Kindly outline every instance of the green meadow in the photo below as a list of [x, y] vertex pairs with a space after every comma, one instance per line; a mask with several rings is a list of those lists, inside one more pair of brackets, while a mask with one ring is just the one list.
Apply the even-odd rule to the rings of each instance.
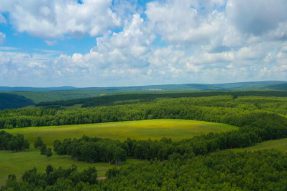
[[[69, 156], [64, 156], [54, 155], [48, 159], [45, 155], [40, 155], [40, 151], [34, 150], [30, 151], [22, 152], [18, 152], [0, 151], [0, 186], [4, 184], [9, 174], [15, 174], [19, 180], [22, 174], [26, 171], [35, 167], [36, 168], [41, 171], [44, 171], [47, 165], [51, 165], [56, 168], [59, 167], [67, 168], [73, 166], [71, 165], [76, 165], [79, 170], [85, 169], [89, 167], [94, 167], [97, 169], [98, 175], [100, 178], [105, 176], [106, 171], [114, 166], [110, 164], [106, 163], [90, 163], [82, 162], [74, 160]], [[128, 160], [122, 165], [126, 165], [136, 163], [144, 162], [145, 161], [133, 160]]]
[[128, 138], [137, 139], [159, 139], [163, 137], [171, 138], [174, 140], [178, 140], [192, 138], [192, 137], [210, 133], [221, 133], [229, 131], [237, 130], [237, 127], [225, 124], [191, 120], [158, 119], [160, 120], [123, 121], [125, 122], [115, 122], [92, 124], [70, 125], [59, 126], [37, 127], [20, 128], [10, 129], [4, 130], [13, 134], [23, 134], [32, 144], [37, 137], [41, 137], [47, 145], [52, 145], [55, 140], [62, 140], [66, 138], [78, 138], [84, 135], [105, 138], [124, 140]]
[[[127, 138], [140, 139], [159, 139], [163, 137], [167, 137], [176, 140], [186, 139], [213, 132], [216, 133], [220, 133], [237, 130], [238, 128], [234, 126], [218, 123], [190, 120], [181, 120], [162, 119], [158, 120], [150, 120], [134, 121], [116, 122], [92, 124], [73, 125], [55, 126], [20, 128], [4, 130], [13, 134], [22, 134], [32, 143], [31, 148], [33, 148], [33, 143], [37, 137], [41, 137], [47, 145], [51, 146], [55, 140], [62, 140], [66, 138], [78, 138], [84, 135], [90, 136], [94, 136], [113, 139], [124, 140]], [[50, 164], [55, 167], [68, 167], [75, 164], [80, 170], [93, 165], [98, 171], [99, 177], [104, 177], [107, 170], [114, 166], [106, 163], [92, 163], [80, 162], [72, 159], [68, 156], [59, 156], [54, 154], [51, 158], [41, 155], [39, 151], [32, 149], [25, 152], [16, 152], [0, 151], [0, 185], [3, 185], [9, 174], [15, 174], [18, 178], [27, 170], [36, 167], [37, 169], [44, 170], [46, 166]], [[129, 160], [124, 164], [136, 163], [141, 161], [135, 160]]]
[[233, 149], [236, 151], [254, 151], [271, 150], [275, 150], [283, 152], [287, 152], [287, 139], [285, 138], [286, 139], [282, 139], [267, 141], [257, 144], [254, 146], [241, 149]]

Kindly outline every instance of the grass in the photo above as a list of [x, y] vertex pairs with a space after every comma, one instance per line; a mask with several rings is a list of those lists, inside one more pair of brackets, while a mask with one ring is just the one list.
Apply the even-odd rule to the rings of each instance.
[[6, 130], [8, 132], [14, 134], [23, 134], [32, 144], [37, 137], [41, 137], [47, 145], [52, 145], [55, 139], [61, 140], [67, 138], [77, 138], [83, 136], [83, 135], [92, 136], [122, 140], [129, 138], [138, 139], [159, 139], [163, 137], [173, 138], [171, 139], [178, 140], [185, 139], [200, 135], [207, 134], [211, 132], [220, 133], [235, 130], [237, 130], [237, 127], [224, 124], [190, 120], [181, 120], [162, 119], [158, 120], [152, 120], [132, 121], [120, 122], [100, 123], [94, 124], [72, 125], [57, 126], [41, 127], [34, 127], [10, 129]]
[[287, 152], [287, 138], [283, 139], [267, 141], [263, 142], [251, 147], [244, 148], [238, 149], [232, 149], [235, 151], [253, 151], [270, 150], [275, 150], [283, 152]]
[[[64, 156], [54, 155], [50, 158], [45, 157], [47, 156], [40, 155], [39, 151], [14, 152], [0, 151], [0, 186], [4, 184], [9, 174], [15, 174], [19, 180], [22, 174], [26, 171], [35, 167], [41, 171], [44, 171], [47, 165], [51, 165], [54, 167], [60, 167], [67, 168], [73, 166], [71, 165], [76, 165], [80, 171], [81, 170], [90, 167], [94, 167], [97, 169], [99, 177], [104, 177], [107, 170], [113, 167], [113, 165], [106, 163], [92, 163], [80, 162], [72, 159], [68, 156]], [[129, 160], [123, 165], [127, 165], [133, 163], [143, 162], [144, 161], [133, 160]]]
[[[77, 125], [53, 126], [49, 127], [34, 127], [11, 129], [6, 129], [7, 132], [15, 134], [23, 134], [32, 144], [37, 137], [41, 137], [47, 145], [53, 145], [54, 140], [68, 138], [76, 138], [84, 135], [123, 140], [129, 137], [135, 139], [159, 139], [163, 137], [169, 137], [175, 140], [185, 139], [212, 132], [219, 133], [230, 131], [239, 129], [236, 127], [224, 124], [189, 120], [178, 120], [163, 119], [159, 120], [147, 120], [137, 121], [117, 122], [93, 124]], [[114, 166], [106, 163], [98, 163], [92, 164], [73, 160], [68, 156], [62, 156], [54, 155], [50, 158], [40, 155], [40, 151], [30, 150], [31, 151], [13, 153], [13, 152], [0, 151], [0, 185], [3, 185], [9, 174], [15, 174], [19, 179], [24, 171], [31, 169], [35, 167], [41, 170], [44, 170], [48, 164], [57, 167], [68, 167], [75, 164], [80, 170], [92, 166], [97, 168], [99, 177], [103, 177], [108, 169]], [[143, 161], [129, 160], [125, 163], [128, 164]]]

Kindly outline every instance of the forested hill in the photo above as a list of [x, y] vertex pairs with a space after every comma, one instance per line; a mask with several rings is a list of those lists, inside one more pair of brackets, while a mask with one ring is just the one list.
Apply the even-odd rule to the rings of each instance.
[[0, 86], [0, 92], [40, 92], [63, 91], [95, 91], [103, 93], [116, 93], [123, 92], [146, 91], [161, 91], [194, 90], [200, 91], [205, 90], [265, 90], [280, 89], [281, 85], [286, 90], [287, 82], [281, 81], [257, 81], [253, 82], [240, 82], [232, 83], [210, 84], [191, 83], [189, 84], [173, 84], [151, 85], [138, 86], [106, 87], [84, 87], [82, 88], [69, 86], [55, 87], [16, 87]]
[[201, 91], [199, 92], [173, 92], [159, 93], [161, 92], [155, 93], [140, 93], [118, 94], [112, 95], [98, 96], [90, 98], [86, 98], [66, 100], [50, 102], [43, 102], [36, 104], [37, 106], [56, 107], [64, 107], [76, 105], [80, 105], [83, 107], [106, 106], [107, 105], [117, 105], [133, 103], [154, 101], [153, 100], [161, 98], [171, 98], [192, 97], [196, 97], [219, 96], [231, 96], [235, 98], [239, 97], [254, 96], [277, 97], [287, 97], [287, 91]]
[[233, 91], [286, 91], [287, 82], [279, 81], [265, 81], [261, 82], [246, 82], [234, 83], [212, 84], [175, 84], [155, 85], [137, 86], [115, 87], [91, 87], [79, 88], [67, 86], [61, 87], [48, 87], [44, 88], [26, 87], [0, 87], [0, 93], [9, 93], [23, 96], [31, 100], [35, 103], [67, 100], [87, 98], [96, 97], [105, 95], [128, 94], [157, 94], [178, 93], [182, 93], [214, 91], [226, 91], [224, 92]]
[[27, 106], [32, 105], [34, 104], [32, 100], [28, 99], [23, 96], [21, 96], [13, 94], [4, 93], [0, 93], [0, 110], [4, 109], [8, 109], [19, 108]]

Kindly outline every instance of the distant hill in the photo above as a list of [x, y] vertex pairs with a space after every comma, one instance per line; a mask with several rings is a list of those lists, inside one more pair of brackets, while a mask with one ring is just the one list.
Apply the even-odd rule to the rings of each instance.
[[104, 92], [123, 91], [153, 91], [176, 90], [231, 90], [246, 89], [250, 90], [253, 89], [272, 88], [278, 86], [279, 89], [281, 85], [287, 86], [287, 82], [281, 81], [259, 81], [257, 82], [241, 82], [233, 83], [211, 84], [175, 84], [157, 85], [135, 86], [111, 87], [89, 87], [79, 88], [70, 86], [54, 87], [12, 87], [0, 86], [0, 91], [3, 92], [16, 92], [14, 91], [21, 92], [40, 92], [61, 91], [71, 91], [75, 90], [94, 91]]
[[266, 90], [271, 88], [269, 87], [285, 84], [287, 84], [287, 82], [281, 81], [261, 81], [257, 82], [243, 82], [233, 83], [211, 84], [178, 84], [156, 85], [139, 86], [117, 87], [100, 87], [80, 88], [83, 89], [88, 90], [109, 91], [149, 91], [153, 92], [158, 91], [180, 91], [185, 90], [196, 91], [221, 90], [225, 90], [229, 91], [234, 90]]
[[284, 83], [280, 84], [272, 85], [268, 86], [269, 89], [278, 90], [287, 90], [287, 83]]
[[218, 96], [231, 96], [235, 99], [239, 97], [246, 96], [254, 96], [277, 97], [287, 97], [287, 91], [199, 91], [197, 92], [168, 92], [160, 93], [162, 92], [156, 93], [142, 93], [132, 94], [134, 93], [124, 94], [107, 95], [88, 98], [75, 99], [69, 100], [65, 100], [49, 102], [41, 102], [35, 105], [37, 106], [52, 107], [63, 107], [78, 106], [87, 107], [104, 106], [111, 105], [137, 103], [142, 102], [146, 102], [161, 98], [172, 98], [191, 97], [195, 97]]
[[95, 97], [105, 95], [125, 94], [152, 93], [178, 93], [209, 91], [266, 91], [270, 90], [279, 91], [287, 91], [287, 82], [281, 81], [262, 81], [260, 82], [244, 82], [234, 83], [212, 84], [178, 84], [156, 85], [138, 86], [116, 87], [92, 87], [80, 88], [68, 86], [58, 87], [39, 88], [31, 87], [0, 87], [0, 92], [13, 93], [27, 98], [33, 100], [35, 103], [68, 100], [87, 98]]
[[3, 92], [13, 92], [20, 91], [37, 92], [44, 92], [51, 91], [66, 90], [70, 90], [75, 89], [77, 88], [69, 86], [57, 87], [38, 87], [40, 88], [36, 87], [14, 87], [0, 86], [0, 91]]
[[0, 93], [0, 110], [5, 109], [11, 109], [23, 107], [27, 106], [32, 105], [34, 104], [32, 100], [28, 99], [23, 96], [21, 96], [13, 94], [4, 93]]

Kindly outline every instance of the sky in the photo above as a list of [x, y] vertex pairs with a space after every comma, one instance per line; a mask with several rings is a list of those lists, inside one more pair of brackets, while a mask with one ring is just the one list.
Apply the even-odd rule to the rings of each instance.
[[156, 84], [199, 83], [219, 83], [248, 81], [287, 80], [287, 0], [134, 0], [0, 0], [0, 86], [31, 86], [35, 87], [64, 86], [88, 87], [95, 86], [126, 86]]

